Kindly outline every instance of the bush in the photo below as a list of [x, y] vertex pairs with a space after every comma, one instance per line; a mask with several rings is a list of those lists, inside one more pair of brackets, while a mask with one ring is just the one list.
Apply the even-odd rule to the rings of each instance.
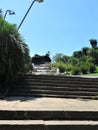
[[96, 72], [98, 72], [98, 66], [96, 66]]
[[76, 66], [72, 68], [71, 74], [74, 75], [79, 75], [80, 73], [80, 68], [77, 66]]
[[62, 62], [58, 62], [56, 63], [55, 63], [52, 65], [53, 69], [54, 67], [56, 71], [56, 68], [60, 68], [59, 69], [61, 73], [65, 72], [66, 64]]
[[65, 67], [65, 71], [70, 72], [72, 68], [72, 65], [67, 63]]
[[87, 74], [88, 70], [88, 66], [85, 64], [86, 65], [81, 65], [80, 68], [81, 73], [83, 74]]
[[90, 63], [89, 66], [89, 72], [92, 73], [96, 71], [96, 66], [92, 63]]

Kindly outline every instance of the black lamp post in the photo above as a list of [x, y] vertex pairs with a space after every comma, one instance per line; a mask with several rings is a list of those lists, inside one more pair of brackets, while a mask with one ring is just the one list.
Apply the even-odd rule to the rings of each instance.
[[30, 6], [23, 18], [18, 27], [17, 30], [17, 32], [20, 28], [25, 19], [31, 8], [35, 2], [39, 2], [40, 3], [44, 1], [42, 0], [33, 0], [33, 1]]

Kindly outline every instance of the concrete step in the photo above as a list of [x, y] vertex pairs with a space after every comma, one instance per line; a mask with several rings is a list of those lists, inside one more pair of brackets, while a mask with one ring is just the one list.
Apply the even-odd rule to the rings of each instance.
[[77, 80], [82, 81], [86, 81], [91, 82], [91, 81], [95, 82], [96, 81], [97, 83], [98, 77], [98, 76], [92, 76], [94, 77], [90, 76], [67, 76], [57, 75], [59, 76], [53, 75], [36, 75], [38, 76], [29, 74], [27, 75], [20, 75], [21, 78], [32, 79], [32, 78], [35, 79], [39, 79], [40, 80], [41, 79], [50, 80], [48, 79], [53, 80], [63, 80], [67, 81], [65, 80], [70, 81], [70, 80], [73, 81], [79, 81]]
[[47, 110], [41, 109], [43, 110], [0, 110], [0, 120], [89, 120], [98, 121], [98, 111], [71, 111], [73, 110], [68, 111], [68, 110], [66, 111], [62, 109], [63, 110]]
[[88, 80], [84, 81], [86, 80], [81, 81], [80, 78], [78, 81], [66, 79], [67, 80], [63, 79], [53, 79], [55, 78], [51, 79], [47, 79], [41, 78], [43, 79], [37, 78], [39, 79], [35, 78], [37, 79], [34, 78], [30, 79], [32, 78], [28, 79], [20, 79], [20, 82], [19, 82], [22, 86], [22, 84], [25, 85], [25, 84], [32, 85], [37, 85], [35, 84], [39, 85], [43, 85], [44, 87], [44, 85], [51, 86], [73, 86], [77, 87], [75, 86], [80, 87], [78, 86], [87, 87], [97, 87], [98, 86], [98, 82], [97, 83], [98, 80], [97, 78], [97, 81], [92, 81], [90, 78], [88, 82]]
[[41, 75], [39, 74], [46, 75], [50, 75], [54, 73], [51, 71], [39, 71], [41, 70], [34, 72], [31, 73], [35, 75]]
[[41, 71], [46, 71], [50, 70], [51, 71], [49, 67], [36, 67], [36, 69], [35, 67], [36, 71], [43, 70]]
[[77, 84], [70, 84], [72, 83], [69, 84], [65, 83], [67, 84], [58, 83], [60, 84], [54, 83], [48, 83], [48, 82], [46, 83], [42, 82], [44, 83], [40, 82], [35, 81], [37, 82], [33, 81], [35, 82], [29, 82], [19, 83], [21, 84], [17, 83], [19, 84], [14, 84], [13, 88], [15, 89], [16, 88], [23, 88], [21, 89], [25, 88], [29, 88], [27, 89], [32, 88], [32, 89], [35, 88], [40, 88], [38, 89], [43, 88], [47, 88], [45, 89], [51, 88], [49, 89], [58, 88], [56, 89], [61, 88], [61, 89], [63, 88], [67, 89], [66, 88], [72, 89], [76, 89], [77, 91], [80, 87], [81, 90], [81, 88], [86, 89], [96, 89], [97, 92], [98, 90], [98, 85], [93, 85], [79, 84], [81, 85]]
[[46, 73], [51, 72], [50, 70], [46, 70], [38, 69], [37, 72], [48, 72]]
[[35, 72], [32, 72], [32, 74], [37, 75], [41, 74], [44, 75], [50, 75], [54, 73], [51, 71], [43, 71], [39, 70]]
[[56, 121], [55, 120], [53, 121], [47, 121], [39, 120], [37, 121], [33, 120], [15, 121], [16, 120], [11, 121], [5, 120], [7, 121], [1, 120], [0, 121], [0, 130], [66, 130], [64, 129], [69, 130], [98, 130], [98, 122], [96, 121], [70, 121], [72, 120], [68, 121], [58, 121], [60, 120]]
[[49, 63], [44, 63], [46, 64], [34, 65], [34, 67], [48, 67], [52, 65]]
[[32, 71], [32, 74], [37, 75], [42, 75], [51, 74], [50, 64], [46, 64], [44, 65], [43, 63], [42, 65], [34, 66], [34, 71]]
[[0, 120], [0, 130], [44, 130], [44, 126], [45, 128], [44, 123], [43, 121], [37, 121], [33, 120], [33, 121], [28, 120], [22, 121], [23, 120], [19, 121], [13, 120], [14, 121], [5, 120], [7, 121], [3, 120]]
[[44, 85], [46, 86], [32, 85], [24, 85], [26, 84], [23, 85], [15, 86], [11, 89], [15, 89], [13, 90], [15, 91], [19, 90], [18, 91], [22, 89], [23, 91], [23, 89], [26, 90], [32, 90], [32, 91], [36, 89], [37, 90], [44, 90], [42, 91], [46, 90], [49, 91], [47, 90], [60, 91], [79, 91], [92, 92], [98, 92], [98, 87], [96, 86], [97, 87], [93, 86], [95, 87], [90, 87], [90, 89], [87, 85], [87, 87], [78, 86], [80, 87], [75, 86], [77, 87], [73, 86], [75, 87], [71, 86], [70, 87], [68, 86], [62, 86], [64, 87], [60, 86], [61, 87], [55, 86], [50, 86]]
[[11, 94], [15, 95], [14, 94], [16, 95], [20, 93], [22, 97], [24, 92], [25, 95], [26, 93], [28, 97], [30, 93], [31, 94], [33, 95], [34, 94], [46, 94], [50, 95], [48, 94], [53, 95], [71, 95], [84, 96], [98, 96], [98, 93], [96, 92], [82, 91], [63, 91], [49, 90], [42, 90], [30, 89], [32, 90], [25, 89], [21, 89], [16, 91], [13, 89], [14, 90], [10, 90], [8, 94], [10, 95]]
[[85, 78], [81, 77], [74, 77], [68, 76], [70, 77], [66, 76], [60, 76], [56, 77], [58, 76], [44, 75], [25, 75], [27, 76], [24, 75], [19, 77], [22, 79], [30, 80], [30, 79], [34, 80], [32, 79], [37, 80], [44, 80], [45, 82], [45, 80], [49, 81], [49, 80], [53, 81], [57, 81], [62, 80], [62, 83], [64, 81], [68, 81], [66, 82], [71, 81], [75, 82], [80, 81], [81, 82], [82, 81], [86, 82], [85, 81], [87, 82], [88, 80], [88, 84], [90, 82], [97, 82], [98, 78], [87, 78], [83, 77]]
[[[9, 91], [8, 95], [11, 96], [31, 96], [35, 95], [37, 96], [54, 97], [66, 97], [79, 98], [81, 97], [86, 98], [88, 95], [88, 99], [89, 98], [95, 97], [94, 98], [98, 97], [98, 77], [94, 78], [86, 77], [68, 76], [56, 76], [50, 75], [52, 76], [44, 75], [20, 75], [19, 82], [17, 81], [19, 83], [15, 83], [15, 84]], [[5, 92], [5, 88], [3, 92], [2, 89], [2, 87], [0, 87], [1, 91], [0, 90], [1, 95]]]
[[[12, 97], [17, 96], [23, 96], [28, 97], [28, 96], [32, 97], [32, 96], [37, 98], [38, 97], [44, 97], [57, 98], [66, 98], [79, 99], [93, 99], [97, 100], [98, 98], [98, 94], [97, 96], [93, 96], [87, 95], [89, 96], [77, 95], [65, 95], [51, 94], [41, 94], [35, 93], [37, 94], [25, 93], [21, 93], [17, 92], [19, 93], [9, 93], [5, 96], [7, 97], [14, 96]], [[0, 94], [1, 96], [3, 95], [1, 94]]]
[[8, 97], [10, 98], [6, 98], [0, 101], [0, 130], [44, 130], [98, 130], [98, 107], [96, 106], [97, 102], [97, 100], [83, 100], [67, 99], [41, 98], [19, 97]]
[[69, 82], [65, 81], [67, 82], [61, 81], [57, 82], [59, 81], [48, 81], [42, 80], [44, 81], [39, 80], [33, 81], [35, 80], [29, 81], [26, 80], [22, 81], [21, 79], [21, 82], [18, 82], [17, 85], [37, 85], [35, 84], [39, 85], [43, 85], [44, 87], [44, 85], [51, 86], [76, 86], [74, 87], [78, 86], [77, 87], [81, 86], [86, 87], [97, 87], [98, 85], [98, 83], [90, 83], [92, 84], [85, 82], [78, 82], [80, 81], [76, 82], [72, 82], [72, 81]]

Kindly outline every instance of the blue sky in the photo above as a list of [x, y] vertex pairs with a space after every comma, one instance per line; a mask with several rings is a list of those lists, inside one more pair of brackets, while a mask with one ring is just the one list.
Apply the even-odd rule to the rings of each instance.
[[[59, 53], [71, 56], [73, 52], [77, 50], [77, 51], [84, 47], [90, 47], [89, 39], [97, 39], [98, 41], [98, 0], [44, 0], [44, 2], [42, 3], [35, 2], [29, 13], [26, 18], [21, 27], [19, 31], [24, 39], [30, 50], [30, 55], [33, 56], [34, 54], [38, 54], [43, 55], [50, 51], [50, 56], [52, 57], [57, 53]], [[10, 23], [14, 24], [19, 25], [27, 10], [32, 2], [32, 0], [1, 0], [0, 3], [0, 7], [3, 11], [3, 15], [4, 15], [6, 10], [10, 9], [15, 11], [16, 15], [8, 15], [6, 16], [6, 20]]]

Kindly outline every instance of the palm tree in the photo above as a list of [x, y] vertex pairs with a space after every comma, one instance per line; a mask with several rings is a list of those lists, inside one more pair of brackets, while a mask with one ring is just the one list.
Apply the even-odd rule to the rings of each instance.
[[24, 42], [20, 35], [17, 31], [17, 29], [15, 25], [12, 25], [5, 21], [2, 17], [1, 15], [0, 17], [0, 82], [1, 82], [3, 87], [9, 86], [10, 85], [14, 82], [16, 77], [18, 73], [20, 73], [24, 71], [24, 54], [26, 50], [25, 47], [26, 44], [21, 44], [24, 43]]
[[96, 48], [97, 46], [97, 40], [95, 39], [90, 39], [90, 43], [92, 47], [92, 48]]

